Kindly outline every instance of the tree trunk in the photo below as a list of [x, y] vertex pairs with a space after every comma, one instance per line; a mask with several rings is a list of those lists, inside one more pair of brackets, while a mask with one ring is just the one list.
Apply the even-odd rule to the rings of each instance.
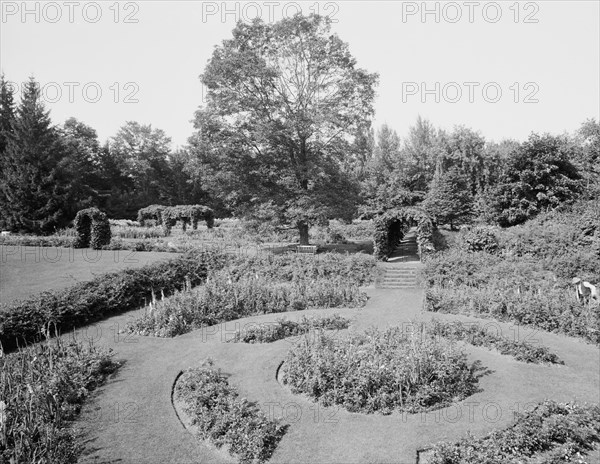
[[307, 223], [305, 222], [298, 222], [297, 226], [298, 226], [299, 233], [300, 237], [300, 245], [309, 245], [309, 227]]

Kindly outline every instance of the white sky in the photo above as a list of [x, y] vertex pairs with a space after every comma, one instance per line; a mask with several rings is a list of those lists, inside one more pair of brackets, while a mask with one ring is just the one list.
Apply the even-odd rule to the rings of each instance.
[[[126, 121], [133, 120], [163, 129], [177, 146], [185, 143], [193, 130], [190, 120], [204, 97], [199, 79], [215, 45], [229, 37], [237, 19], [249, 20], [258, 14], [266, 21], [281, 19], [284, 14], [293, 15], [300, 4], [305, 12], [318, 11], [335, 19], [334, 30], [348, 44], [360, 67], [380, 74], [376, 110], [376, 126], [386, 122], [404, 137], [418, 115], [430, 119], [436, 126], [448, 129], [459, 123], [480, 131], [489, 140], [508, 138], [525, 139], [531, 131], [558, 133], [575, 131], [586, 118], [600, 118], [600, 1], [587, 1], [411, 2], [373, 1], [299, 2], [258, 1], [254, 2], [144, 1], [128, 2], [102, 1], [26, 2], [1, 0], [0, 67], [7, 80], [20, 84], [32, 75], [45, 87], [45, 100], [55, 124], [73, 116], [94, 127], [102, 141], [115, 134]], [[433, 12], [422, 18], [423, 6]]]

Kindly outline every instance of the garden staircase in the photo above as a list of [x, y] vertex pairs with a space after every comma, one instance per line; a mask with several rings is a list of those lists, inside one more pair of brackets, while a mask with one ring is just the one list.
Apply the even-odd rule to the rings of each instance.
[[380, 275], [376, 282], [376, 288], [393, 289], [412, 288], [418, 286], [417, 273], [420, 266], [416, 264], [411, 263], [411, 265], [391, 265], [386, 263], [382, 263], [378, 266], [380, 269]]
[[418, 270], [421, 266], [416, 237], [416, 229], [412, 228], [398, 245], [394, 252], [390, 256], [387, 262], [379, 264], [379, 276], [376, 282], [376, 288], [396, 289], [418, 287], [417, 274]]

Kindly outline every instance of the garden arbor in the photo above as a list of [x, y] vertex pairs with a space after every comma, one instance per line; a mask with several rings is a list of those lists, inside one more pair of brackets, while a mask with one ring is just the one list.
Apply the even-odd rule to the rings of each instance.
[[433, 251], [432, 232], [433, 234], [434, 224], [431, 218], [423, 211], [417, 208], [402, 208], [388, 211], [379, 215], [375, 219], [374, 253], [376, 259], [384, 261], [388, 258], [402, 239], [409, 228], [416, 225], [417, 229], [417, 240], [420, 255], [424, 252]]
[[162, 225], [168, 235], [173, 227], [179, 220], [182, 224], [184, 232], [187, 228], [190, 223], [195, 231], [200, 220], [205, 220], [208, 228], [212, 228], [214, 224], [214, 214], [212, 209], [206, 206], [200, 205], [179, 205], [173, 206], [151, 205], [138, 211], [138, 220], [143, 226], [145, 221], [151, 219], [156, 221], [157, 225]]
[[111, 240], [111, 235], [110, 224], [107, 215], [103, 212], [96, 208], [88, 208], [78, 211], [74, 221], [74, 226], [77, 234], [77, 238], [74, 245], [77, 248], [85, 248], [89, 246], [94, 249], [101, 249], [103, 245], [108, 245]]

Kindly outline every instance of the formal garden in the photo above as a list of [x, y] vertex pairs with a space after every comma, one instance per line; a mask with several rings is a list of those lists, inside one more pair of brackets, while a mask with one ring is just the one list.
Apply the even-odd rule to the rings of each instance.
[[378, 75], [361, 69], [326, 17], [297, 15], [273, 24], [239, 22], [231, 38], [217, 46], [200, 79], [207, 88], [207, 102], [194, 113], [194, 132], [185, 147], [175, 150], [162, 130], [130, 121], [103, 146], [92, 128], [74, 118], [54, 127], [33, 77], [16, 104], [3, 75], [0, 84], [0, 266], [0, 463], [185, 462], [295, 463], [383, 462], [428, 464], [591, 463], [600, 461], [600, 176], [598, 166], [600, 123], [590, 118], [572, 135], [531, 134], [525, 141], [492, 142], [463, 125], [446, 132], [420, 117], [403, 140], [388, 126], [370, 129]]

